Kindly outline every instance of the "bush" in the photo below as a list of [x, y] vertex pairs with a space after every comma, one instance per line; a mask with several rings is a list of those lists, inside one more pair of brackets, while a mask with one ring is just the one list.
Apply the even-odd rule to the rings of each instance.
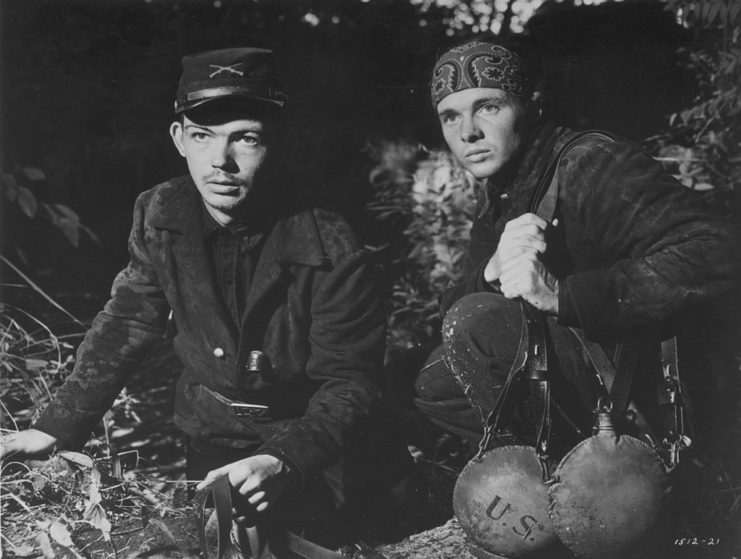
[[390, 243], [383, 247], [385, 259], [393, 277], [389, 331], [389, 350], [394, 351], [437, 340], [441, 323], [436, 300], [442, 291], [462, 273], [472, 217], [476, 204], [477, 183], [454, 160], [448, 152], [427, 150], [424, 146], [401, 140], [379, 142], [367, 150], [375, 164], [370, 174], [370, 181], [374, 188], [374, 197], [368, 208], [388, 229]]
[[683, 51], [689, 70], [697, 76], [700, 92], [691, 106], [670, 116], [667, 131], [648, 140], [658, 158], [685, 186], [704, 193], [716, 207], [725, 213], [738, 217], [741, 213], [741, 200], [737, 186], [741, 181], [741, 77], [741, 4], [724, 0], [703, 0], [696, 2], [681, 0], [670, 0], [667, 4], [683, 25], [695, 31], [697, 44], [691, 49]]

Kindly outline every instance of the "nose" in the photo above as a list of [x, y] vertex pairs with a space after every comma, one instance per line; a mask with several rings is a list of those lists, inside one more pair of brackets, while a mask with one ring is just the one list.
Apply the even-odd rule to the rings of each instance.
[[225, 139], [219, 139], [212, 143], [211, 150], [211, 167], [223, 169], [229, 166], [233, 160], [231, 154], [229, 142]]
[[464, 142], [469, 143], [475, 142], [483, 137], [482, 131], [476, 122], [475, 118], [468, 116], [464, 116], [462, 120], [461, 131], [461, 136]]

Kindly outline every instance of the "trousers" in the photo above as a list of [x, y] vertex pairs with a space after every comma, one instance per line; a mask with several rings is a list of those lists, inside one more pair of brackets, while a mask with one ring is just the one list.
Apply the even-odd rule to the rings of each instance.
[[[463, 297], [453, 305], [445, 317], [442, 328], [442, 344], [430, 352], [414, 384], [414, 406], [432, 422], [448, 431], [470, 439], [480, 438], [486, 420], [494, 405], [516, 357], [520, 339], [523, 319], [519, 302], [508, 299], [497, 293], [479, 292]], [[557, 405], [553, 412], [554, 434], [566, 448], [590, 434], [595, 406], [600, 395], [597, 379], [586, 363], [573, 332], [557, 324], [556, 319], [549, 316], [546, 321], [548, 330], [549, 368], [552, 396]], [[513, 387], [511, 395], [514, 403], [508, 425], [525, 442], [531, 443], [534, 437], [535, 421], [532, 416], [527, 382], [521, 381]]]

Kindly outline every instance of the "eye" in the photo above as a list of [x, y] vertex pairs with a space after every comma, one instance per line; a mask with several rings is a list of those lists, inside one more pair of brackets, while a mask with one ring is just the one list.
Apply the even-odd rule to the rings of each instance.
[[209, 139], [209, 135], [207, 133], [198, 131], [194, 131], [190, 133], [190, 137], [193, 141], [201, 143], [206, 141]]
[[496, 104], [492, 103], [489, 103], [482, 105], [478, 111], [484, 114], [493, 114], [497, 113], [500, 109], [500, 106]]
[[445, 113], [440, 116], [440, 120], [443, 125], [452, 125], [456, 123], [460, 120], [460, 115], [455, 113]]
[[252, 134], [247, 134], [240, 137], [238, 141], [241, 145], [251, 147], [257, 146], [261, 144], [261, 139], [259, 136]]

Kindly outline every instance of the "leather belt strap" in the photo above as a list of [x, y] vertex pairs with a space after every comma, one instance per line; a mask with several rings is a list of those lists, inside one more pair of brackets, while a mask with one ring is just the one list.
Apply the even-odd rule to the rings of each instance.
[[[238, 527], [245, 531], [250, 550], [236, 549], [232, 540], [233, 520], [231, 490], [227, 475], [219, 477], [195, 495], [197, 527], [201, 549], [205, 559], [226, 559], [230, 551], [238, 553], [247, 559], [344, 559], [344, 554], [330, 550], [303, 538], [287, 530], [263, 530], [260, 526]], [[218, 529], [217, 554], [215, 558], [209, 552], [206, 536], [206, 526], [208, 519], [205, 514], [210, 496], [215, 508]], [[383, 555], [368, 546], [357, 543], [358, 559], [386, 559]]]
[[197, 527], [201, 549], [206, 559], [212, 559], [208, 553], [206, 534], [206, 526], [208, 519], [206, 515], [207, 502], [210, 496], [213, 500], [217, 521], [217, 554], [216, 559], [224, 559], [228, 551], [232, 526], [232, 508], [231, 489], [227, 476], [221, 476], [205, 488], [198, 492], [195, 497]]

